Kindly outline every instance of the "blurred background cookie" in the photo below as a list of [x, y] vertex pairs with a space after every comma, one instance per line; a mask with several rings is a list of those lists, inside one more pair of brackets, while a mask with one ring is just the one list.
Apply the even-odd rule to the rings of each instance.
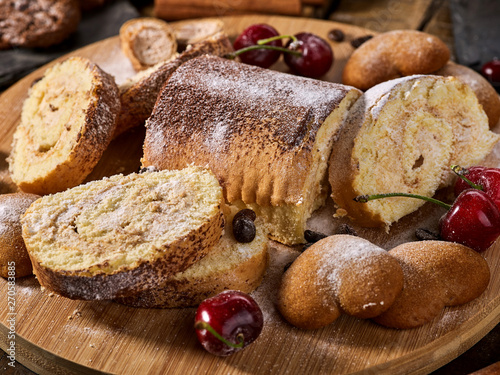
[[90, 11], [98, 9], [102, 7], [106, 4], [110, 2], [110, 0], [78, 0], [78, 1], [80, 8], [83, 12]]
[[[0, 35], [0, 90], [4, 89], [38, 67], [47, 63], [78, 48], [118, 34], [120, 26], [128, 20], [139, 16], [138, 10], [127, 0], [108, 0], [102, 6], [91, 11], [84, 11], [75, 31], [60, 43], [46, 48], [23, 48], [19, 47], [6, 49], [2, 48], [3, 40]], [[4, 16], [6, 7], [14, 1], [0, 1], [0, 34], [2, 34], [5, 23], [12, 22], [10, 18]], [[29, 2], [25, 0], [20, 0], [15, 3]], [[46, 0], [45, 3], [53, 3], [53, 0]], [[81, 0], [81, 4], [87, 1]]]
[[81, 17], [80, 6], [76, 0], [19, 0], [17, 1], [4, 1], [0, 2], [0, 49], [5, 49], [15, 47], [27, 47], [31, 48], [40, 47], [48, 47], [59, 43], [66, 39], [69, 35], [76, 31]]

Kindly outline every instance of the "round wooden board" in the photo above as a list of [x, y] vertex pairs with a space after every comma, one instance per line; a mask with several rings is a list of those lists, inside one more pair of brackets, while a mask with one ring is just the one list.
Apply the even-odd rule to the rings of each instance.
[[[272, 242], [270, 247], [271, 265], [262, 285], [253, 294], [263, 309], [265, 316], [265, 328], [259, 339], [246, 350], [227, 358], [219, 358], [206, 353], [197, 342], [193, 329], [194, 309], [151, 310], [131, 308], [111, 302], [74, 301], [43, 291], [34, 277], [18, 279], [15, 286], [15, 294], [11, 300], [7, 300], [9, 286], [6, 280], [0, 278], [0, 342], [1, 348], [11, 354], [12, 340], [16, 359], [39, 374], [80, 374], [105, 373], [124, 374], [197, 373], [254, 374], [399, 373], [427, 373], [445, 364], [468, 349], [500, 322], [500, 272], [493, 271], [489, 287], [481, 297], [464, 306], [445, 309], [434, 321], [420, 328], [402, 331], [384, 328], [373, 323], [344, 316], [328, 327], [313, 331], [300, 331], [284, 322], [274, 308], [275, 294], [284, 265], [298, 255], [297, 251]], [[324, 37], [333, 28], [343, 29], [347, 37], [344, 43], [332, 43], [336, 59], [334, 67], [325, 79], [339, 82], [342, 69], [352, 50], [349, 41], [353, 38], [371, 33], [367, 30], [332, 22], [298, 18], [262, 16], [223, 17], [228, 34], [233, 37], [250, 24], [264, 22], [273, 25], [282, 33], [310, 31]], [[44, 73], [45, 66], [23, 79], [0, 96], [0, 194], [14, 191], [15, 187], [9, 179], [6, 161], [15, 127], [19, 121], [22, 103], [32, 82]], [[139, 169], [144, 129], [135, 129], [115, 140], [89, 178], [96, 179], [117, 173], [128, 173]], [[442, 211], [426, 204], [422, 209], [395, 225], [389, 234], [357, 228], [362, 236], [388, 249], [398, 244], [412, 239], [415, 227], [434, 227]], [[121, 82], [134, 73], [131, 66], [120, 50], [118, 38], [114, 37], [79, 50], [71, 54], [89, 57]], [[339, 222], [332, 219], [332, 204], [327, 205], [310, 219], [310, 228], [333, 233]], [[484, 254], [492, 270], [500, 270], [500, 250], [498, 242]], [[500, 147], [487, 158], [486, 164], [499, 166]], [[273, 68], [287, 71], [281, 62]], [[9, 339], [11, 327], [15, 332], [15, 339]]]

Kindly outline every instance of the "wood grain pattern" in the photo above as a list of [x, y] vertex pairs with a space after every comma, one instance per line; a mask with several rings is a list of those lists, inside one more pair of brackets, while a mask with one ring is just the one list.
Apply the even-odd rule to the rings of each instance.
[[[279, 374], [374, 373], [378, 374], [427, 373], [442, 366], [468, 349], [500, 321], [500, 272], [493, 272], [489, 287], [481, 297], [464, 306], [445, 309], [433, 322], [417, 329], [401, 331], [381, 327], [371, 322], [344, 316], [330, 326], [314, 331], [300, 331], [284, 322], [274, 308], [274, 300], [283, 266], [298, 254], [295, 250], [273, 243], [271, 249], [272, 264], [261, 287], [253, 294], [264, 310], [265, 328], [260, 338], [246, 350], [227, 358], [219, 358], [206, 353], [197, 343], [193, 329], [194, 309], [151, 310], [131, 308], [110, 302], [73, 301], [42, 290], [34, 277], [16, 280], [14, 314], [9, 313], [8, 285], [5, 279], [0, 279], [0, 347], [9, 354], [9, 318], [15, 317], [15, 354], [18, 361], [39, 374], [83, 374], [106, 373], [121, 374], [172, 373]], [[233, 36], [251, 23], [264, 22], [274, 25], [281, 33], [311, 31], [325, 37], [331, 28], [341, 28], [348, 35], [345, 42], [332, 44], [336, 58], [335, 67], [325, 78], [338, 82], [345, 62], [352, 51], [349, 39], [368, 34], [368, 30], [327, 21], [263, 16], [223, 18], [228, 33]], [[14, 191], [15, 187], [9, 179], [5, 157], [9, 154], [12, 135], [19, 118], [21, 106], [31, 82], [43, 74], [43, 68], [28, 76], [0, 96], [0, 193]], [[115, 140], [89, 178], [94, 179], [120, 172], [127, 173], [138, 170], [144, 129], [136, 129]], [[433, 228], [442, 212], [426, 204], [422, 209], [396, 224], [389, 235], [378, 231], [356, 228], [361, 235], [386, 248], [413, 239], [413, 232], [416, 226]], [[112, 38], [77, 51], [73, 54], [89, 57], [121, 82], [134, 72], [118, 48], [118, 38]], [[309, 224], [312, 228], [333, 234], [340, 223], [331, 219], [333, 209], [330, 203], [315, 214]], [[500, 269], [500, 247], [498, 243], [484, 254], [492, 270]], [[500, 166], [500, 146], [487, 159], [487, 165]], [[278, 63], [274, 69], [286, 71], [285, 65]]]

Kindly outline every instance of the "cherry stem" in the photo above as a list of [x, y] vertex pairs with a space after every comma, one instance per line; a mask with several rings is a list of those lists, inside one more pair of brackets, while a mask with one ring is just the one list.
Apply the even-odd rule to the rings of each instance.
[[274, 41], [277, 40], [288, 38], [292, 40], [292, 42], [296, 42], [299, 40], [293, 35], [280, 35], [276, 36], [265, 39], [258, 40], [257, 43], [259, 45], [264, 45], [266, 44]]
[[457, 165], [452, 165], [451, 168], [454, 173], [460, 178], [463, 180], [474, 189], [483, 190], [483, 186], [478, 184], [476, 184], [470, 180], [466, 177], [465, 176], [468, 172], [468, 170]]
[[195, 324], [195, 329], [200, 330], [206, 330], [208, 331], [214, 336], [228, 346], [234, 348], [242, 348], [244, 344], [244, 337], [241, 333], [237, 335], [237, 338], [239, 342], [236, 344], [233, 343], [223, 337], [208, 323], [204, 321], [197, 321]]
[[300, 51], [294, 51], [284, 47], [281, 47], [269, 45], [252, 45], [254, 46], [249, 46], [238, 50], [228, 54], [227, 53], [225, 57], [229, 59], [233, 59], [237, 56], [246, 52], [253, 51], [251, 50], [266, 49], [280, 51], [280, 52], [293, 54], [297, 56], [301, 56], [302, 55]]
[[369, 201], [383, 198], [392, 197], [406, 197], [420, 199], [430, 202], [434, 203], [449, 210], [452, 206], [436, 199], [424, 196], [414, 194], [406, 193], [387, 193], [385, 194], [361, 195], [354, 198], [354, 201], [361, 203], [366, 203]]

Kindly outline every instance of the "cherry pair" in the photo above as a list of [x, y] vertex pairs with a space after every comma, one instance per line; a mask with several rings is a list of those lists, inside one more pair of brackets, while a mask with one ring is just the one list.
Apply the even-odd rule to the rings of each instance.
[[[235, 52], [227, 56], [233, 58], [238, 55], [242, 62], [252, 65], [268, 68], [276, 62], [282, 53], [284, 53], [284, 59], [289, 68], [296, 74], [308, 77], [317, 78], [325, 74], [330, 68], [333, 63], [333, 52], [329, 44], [325, 40], [314, 34], [304, 32], [293, 35], [280, 35], [272, 26], [265, 24], [254, 24], [245, 29], [237, 38], [234, 43]], [[283, 48], [282, 39], [290, 39]]]
[[394, 196], [402, 196], [422, 199], [436, 203], [448, 209], [447, 213], [440, 219], [439, 225], [441, 238], [446, 241], [456, 242], [467, 246], [479, 252], [486, 251], [500, 235], [500, 169], [477, 166], [467, 170], [453, 165], [452, 170], [460, 176], [455, 185], [456, 198], [452, 205], [447, 204], [428, 197], [424, 197], [412, 194], [396, 193], [382, 194], [356, 197], [355, 200], [359, 202], [366, 202], [370, 200]]

